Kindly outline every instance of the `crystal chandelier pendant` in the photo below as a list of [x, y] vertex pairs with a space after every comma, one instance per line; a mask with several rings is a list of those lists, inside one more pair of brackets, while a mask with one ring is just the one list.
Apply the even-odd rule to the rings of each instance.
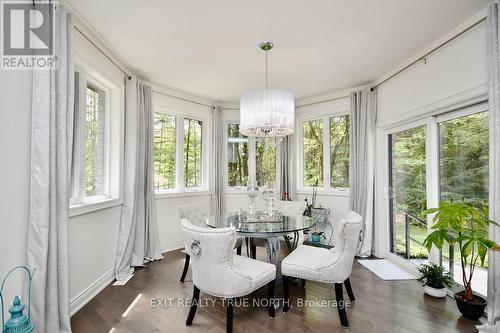
[[289, 92], [277, 89], [268, 89], [268, 65], [267, 56], [268, 52], [273, 46], [271, 42], [260, 43], [260, 48], [266, 52], [266, 89], [249, 92], [241, 97], [240, 102], [240, 129], [241, 133], [247, 136], [258, 137], [282, 137], [294, 133], [294, 115], [295, 111], [294, 100], [294, 96]]

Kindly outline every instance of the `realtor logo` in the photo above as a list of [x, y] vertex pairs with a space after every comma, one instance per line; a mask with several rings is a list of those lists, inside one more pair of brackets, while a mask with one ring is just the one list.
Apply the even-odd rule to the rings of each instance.
[[15, 2], [5, 1], [2, 4], [1, 18], [2, 16], [2, 44], [1, 65], [2, 69], [30, 69], [51, 68], [54, 66], [55, 6], [54, 2], [38, 3], [34, 6], [32, 1], [19, 1]]

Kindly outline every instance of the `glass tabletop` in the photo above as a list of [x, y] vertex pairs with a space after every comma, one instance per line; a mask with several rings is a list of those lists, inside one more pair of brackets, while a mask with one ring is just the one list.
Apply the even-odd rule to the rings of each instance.
[[293, 232], [311, 228], [315, 225], [314, 219], [306, 216], [282, 216], [278, 222], [268, 222], [264, 221], [254, 222], [248, 222], [244, 221], [240, 213], [228, 213], [222, 215], [212, 216], [206, 219], [206, 225], [213, 228], [235, 227], [237, 232], [241, 234], [271, 236], [293, 233]]

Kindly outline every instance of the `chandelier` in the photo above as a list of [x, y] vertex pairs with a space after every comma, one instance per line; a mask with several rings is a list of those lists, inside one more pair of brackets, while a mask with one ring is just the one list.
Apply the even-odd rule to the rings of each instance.
[[240, 100], [240, 132], [246, 136], [259, 137], [281, 137], [294, 133], [294, 98], [291, 93], [283, 90], [273, 89], [268, 89], [268, 51], [272, 49], [273, 45], [271, 42], [262, 42], [259, 46], [265, 53], [265, 78], [266, 86], [264, 90], [259, 90], [250, 92], [242, 96]]

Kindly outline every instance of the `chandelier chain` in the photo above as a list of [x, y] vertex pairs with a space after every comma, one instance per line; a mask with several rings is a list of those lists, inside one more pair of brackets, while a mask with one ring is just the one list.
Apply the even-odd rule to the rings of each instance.
[[265, 54], [265, 74], [266, 78], [265, 76], [266, 84], [266, 90], [268, 90], [268, 81], [269, 77], [268, 72], [268, 52], [266, 49]]

